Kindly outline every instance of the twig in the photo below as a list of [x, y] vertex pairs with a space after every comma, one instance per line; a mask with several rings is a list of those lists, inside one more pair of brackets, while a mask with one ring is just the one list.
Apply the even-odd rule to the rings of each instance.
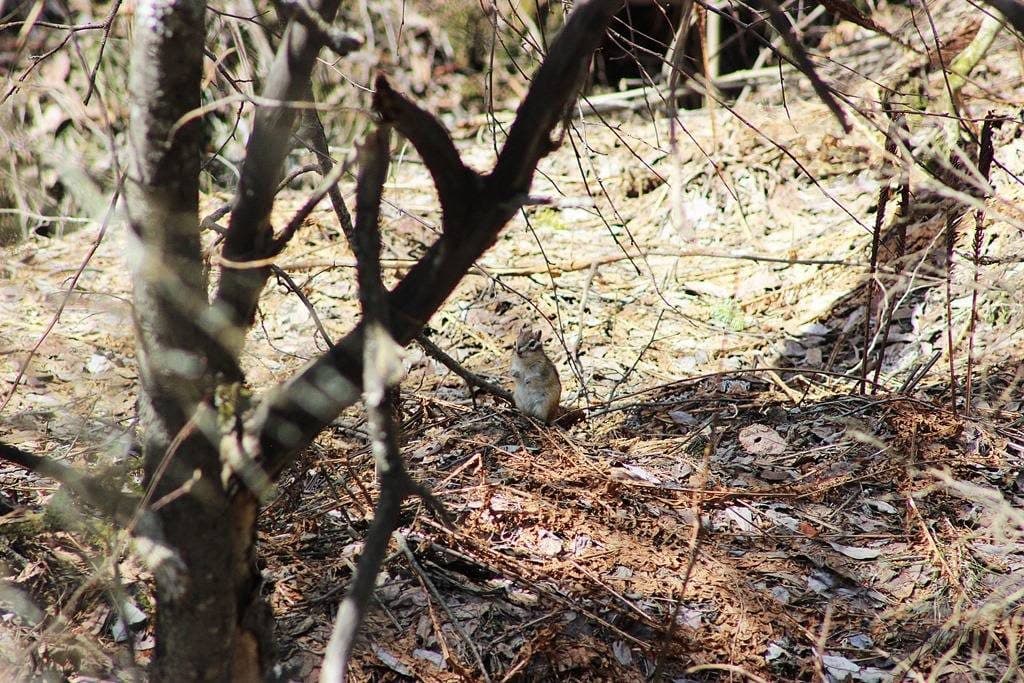
[[822, 657], [825, 655], [828, 636], [831, 627], [833, 611], [833, 604], [830, 600], [826, 605], [820, 629], [812, 647], [812, 651], [814, 655], [813, 662], [817, 676], [819, 681], [827, 681]]
[[[906, 234], [910, 211], [910, 185], [909, 160], [905, 159], [900, 174], [899, 188], [900, 198], [899, 212], [892, 228], [896, 232], [894, 261], [896, 273], [903, 277], [906, 271], [905, 259], [906, 253]], [[887, 344], [894, 314], [898, 306], [912, 290], [909, 282], [904, 287], [902, 295], [893, 294], [885, 308], [877, 337], [880, 347], [878, 361], [874, 366], [873, 381], [876, 387], [880, 378]], [[893, 145], [892, 155], [895, 155], [897, 139], [902, 140], [909, 137], [904, 114], [900, 113], [893, 116], [888, 135]], [[906, 147], [899, 145], [899, 150], [902, 156]], [[866, 373], [867, 367], [866, 360], [862, 369]], [[865, 345], [865, 356], [869, 346]], [[874, 267], [877, 274], [877, 262]]]
[[417, 561], [412, 551], [409, 547], [405, 536], [397, 533], [396, 538], [399, 549], [404, 553], [408, 561], [422, 583], [441, 607], [447, 616], [450, 623], [472, 654], [482, 678], [486, 683], [490, 683], [491, 679], [486, 669], [479, 651], [472, 639], [465, 631], [456, 617], [451, 611], [441, 594]]
[[[980, 283], [980, 258], [984, 242], [985, 222], [985, 209], [979, 208], [974, 213], [975, 228], [973, 244], [973, 284], [971, 298], [966, 375], [965, 382], [965, 414], [970, 416], [972, 407], [974, 356], [975, 337], [978, 318], [978, 303]], [[992, 137], [994, 129], [1002, 124], [991, 112], [983, 124], [979, 152], [978, 172], [988, 184], [994, 154]]]
[[[872, 312], [875, 292], [877, 286], [876, 277], [881, 239], [882, 227], [884, 223], [886, 209], [891, 190], [886, 178], [879, 187], [875, 220], [873, 227], [869, 265], [869, 276], [865, 283], [865, 289], [862, 360], [860, 370], [860, 380], [857, 393], [864, 394], [866, 389], [869, 365], [869, 354], [871, 335]], [[882, 159], [883, 164], [894, 155], [897, 149], [897, 133], [899, 126], [897, 117], [893, 116], [887, 132], [885, 149], [887, 154]], [[882, 353], [884, 353], [884, 340]]]
[[796, 36], [792, 29], [788, 18], [775, 0], [763, 0], [762, 4], [769, 14], [771, 23], [783, 38], [792, 53], [792, 57], [798, 67], [810, 81], [815, 92], [822, 101], [832, 112], [844, 131], [848, 134], [852, 131], [852, 127], [845, 113], [840, 107], [833, 95], [830, 87], [824, 83], [816, 71], [805, 49]]
[[699, 673], [705, 671], [722, 671], [743, 676], [747, 679], [755, 683], [769, 683], [766, 679], [746, 670], [740, 666], [728, 664], [723, 664], [709, 663], [692, 666], [685, 670], [686, 674]]
[[422, 331], [415, 339], [428, 355], [439, 362], [461, 378], [467, 383], [510, 403], [514, 403], [511, 392], [468, 370], [431, 341]]
[[96, 78], [110, 34], [111, 27], [122, 3], [121, 0], [115, 0], [110, 9], [102, 24], [103, 30], [95, 62], [88, 79], [89, 86], [83, 100], [83, 105], [87, 107], [89, 103], [96, 86]]
[[280, 192], [288, 186], [294, 179], [303, 174], [320, 170], [320, 164], [309, 163], [292, 169], [277, 185], [276, 192]]
[[941, 351], [936, 351], [928, 361], [917, 371], [910, 374], [902, 387], [896, 392], [900, 394], [909, 394], [924, 377], [929, 373], [932, 368], [941, 357]]
[[[830, 265], [854, 268], [868, 268], [866, 264], [840, 259], [801, 259], [785, 257], [773, 257], [754, 254], [732, 253], [708, 250], [658, 250], [639, 253], [630, 252], [588, 259], [576, 260], [546, 265], [540, 264], [500, 267], [481, 264], [492, 276], [521, 277], [550, 273], [554, 277], [571, 272], [575, 272], [627, 260], [631, 261], [647, 257], [702, 258], [709, 258], [795, 265]], [[322, 268], [326, 267], [335, 268], [339, 267], [352, 268], [356, 267], [355, 259], [343, 259], [321, 260], [310, 259], [283, 265], [290, 270]], [[393, 258], [381, 260], [382, 268], [405, 270], [415, 263], [414, 259]], [[877, 273], [889, 273], [889, 271], [878, 268]], [[470, 274], [487, 274], [474, 271]]]
[[184, 586], [183, 581], [186, 571], [184, 563], [176, 551], [165, 543], [161, 524], [153, 512], [144, 508], [141, 499], [109, 486], [96, 477], [85, 475], [74, 468], [52, 458], [35, 455], [15, 446], [0, 442], [0, 458], [60, 483], [83, 502], [101, 513], [133, 536], [136, 556], [152, 571], [159, 576], [163, 586], [171, 593], [180, 592]]
[[799, 405], [803, 397], [787, 385], [779, 374], [773, 370], [769, 370], [767, 373], [768, 378], [781, 390], [794, 405]]
[[924, 518], [921, 514], [912, 495], [907, 495], [906, 502], [914, 518], [918, 523], [934, 560], [938, 565], [950, 588], [956, 591], [962, 598], [966, 598], [966, 592], [963, 586], [962, 577], [953, 571]]
[[372, 524], [347, 594], [341, 602], [325, 655], [320, 679], [322, 683], [345, 682], [352, 648], [373, 592], [373, 587], [393, 531], [397, 525], [402, 500], [412, 492], [398, 450], [395, 428], [387, 393], [400, 377], [400, 365], [394, 343], [385, 330], [387, 319], [379, 261], [380, 255], [379, 208], [389, 163], [390, 127], [381, 126], [371, 133], [359, 150], [360, 169], [357, 184], [357, 201], [354, 249], [356, 254], [360, 301], [367, 330], [364, 344], [363, 383], [371, 446], [380, 481], [380, 493]]
[[957, 218], [951, 213], [947, 218], [945, 228], [946, 245], [945, 274], [945, 296], [946, 336], [950, 384], [949, 388], [951, 409], [955, 416], [957, 413], [957, 396], [953, 331], [952, 294], [953, 249], [956, 239], [956, 230]]
[[[859, 378], [853, 375], [840, 372], [817, 369], [786, 367], [758, 367], [739, 370], [730, 370], [708, 373], [666, 383], [620, 396], [616, 399], [616, 403], [647, 394], [672, 388], [687, 384], [695, 384], [711, 378], [721, 378], [774, 372], [785, 373], [791, 373], [814, 376], [821, 375], [851, 382], [858, 382]], [[588, 417], [592, 418], [609, 413], [645, 405], [641, 403], [622, 404], [613, 406], [611, 400], [601, 404], [608, 407], [590, 413]], [[885, 385], [879, 384], [877, 388], [888, 393], [889, 389]]]
[[310, 314], [316, 328], [322, 338], [328, 346], [333, 345], [333, 341], [326, 330], [313, 305], [290, 276], [281, 268], [277, 266], [271, 266], [272, 271], [285, 285], [289, 290], [297, 296]]
[[[691, 509], [693, 523], [688, 544], [687, 563], [680, 591], [670, 616], [670, 620], [660, 642], [654, 671], [649, 680], [660, 681], [659, 674], [663, 667], [667, 655], [667, 651], [675, 630], [678, 612], [687, 586], [696, 563], [699, 548], [703, 502], [703, 497], [701, 491], [694, 491]], [[703, 450], [702, 468], [696, 473], [695, 486], [698, 490], [706, 488], [710, 469], [710, 463], [723, 433], [716, 430], [712, 418], [711, 435]]]
[[[652, 647], [651, 643], [641, 639], [617, 626], [594, 610], [587, 607], [582, 601], [567, 596], [541, 583], [530, 580], [530, 571], [516, 563], [512, 558], [505, 556], [489, 547], [479, 544], [477, 540], [448, 529], [449, 534], [464, 545], [469, 547], [479, 555], [474, 555], [469, 552], [459, 552], [431, 540], [431, 546], [444, 553], [482, 566], [490, 571], [509, 575], [515, 580], [539, 594], [566, 608], [577, 611], [606, 628], [620, 638], [645, 651], [650, 651]], [[433, 526], [438, 526], [431, 520], [425, 518], [424, 523]], [[485, 558], [493, 561], [489, 564]]]
[[230, 203], [224, 203], [202, 219], [200, 224], [202, 229], [207, 229], [212, 230], [222, 235], [226, 233], [226, 229], [219, 226], [217, 222], [231, 211], [232, 207]]
[[[59, 44], [45, 53], [32, 59], [32, 63], [27, 67], [11, 86], [0, 100], [0, 106], [6, 103], [8, 99], [20, 90], [21, 85], [34, 70], [55, 54], [63, 49], [73, 38], [79, 30], [92, 30], [104, 27], [104, 24], [92, 23], [67, 27], [68, 33]], [[19, 63], [24, 48], [27, 43], [23, 41], [19, 41], [14, 54], [8, 53], [5, 61], [12, 65]], [[27, 35], [26, 27], [31, 28], [30, 23], [22, 23], [23, 28], [21, 33]], [[37, 5], [40, 9], [43, 5]], [[12, 81], [9, 76], [8, 82]]]
[[139, 503], [139, 499], [105, 485], [99, 479], [81, 473], [77, 469], [52, 458], [36, 455], [12, 445], [0, 442], [0, 458], [40, 475], [59, 482], [84, 502], [102, 512], [117, 524], [124, 526], [129, 523]]
[[649, 340], [639, 352], [630, 368], [616, 381], [611, 390], [609, 395], [608, 404], [614, 402], [616, 393], [620, 385], [624, 383], [636, 368], [642, 358], [651, 347], [655, 341], [658, 329], [665, 313], [665, 309], [663, 308], [659, 311], [659, 315], [653, 327]]
[[337, 165], [324, 176], [320, 184], [313, 193], [292, 217], [287, 225], [275, 238], [265, 253], [265, 258], [270, 258], [281, 253], [305, 220], [312, 212], [316, 206], [335, 186], [347, 169], [345, 165]]
[[[326, 176], [330, 174], [334, 166], [325, 132], [317, 110], [313, 109], [304, 112], [303, 130], [311, 136], [309, 140], [303, 139], [302, 142], [316, 155], [318, 164], [322, 175]], [[354, 230], [351, 217], [337, 182], [329, 188], [328, 194], [340, 226], [350, 245], [354, 242]], [[313, 97], [312, 92], [308, 96]]]

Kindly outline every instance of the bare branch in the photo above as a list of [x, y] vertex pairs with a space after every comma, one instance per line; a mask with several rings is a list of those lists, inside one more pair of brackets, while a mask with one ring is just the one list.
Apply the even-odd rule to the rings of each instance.
[[[408, 344], [443, 303], [480, 256], [495, 242], [500, 231], [528, 196], [529, 185], [539, 159], [551, 149], [550, 134], [572, 102], [591, 55], [621, 0], [585, 0], [578, 2], [538, 73], [519, 113], [493, 173], [485, 178], [480, 192], [468, 187], [460, 196], [467, 208], [444, 216], [445, 228], [440, 238], [387, 296], [390, 334], [400, 345]], [[301, 373], [263, 402], [247, 428], [258, 434], [260, 450], [267, 470], [273, 476], [330, 421], [359, 398], [363, 375], [364, 325], [358, 326], [323, 356], [310, 363]]]
[[285, 270], [277, 266], [271, 266], [273, 272], [285, 285], [290, 291], [298, 297], [303, 305], [309, 313], [318, 332], [329, 347], [333, 343], [332, 339], [323, 324], [313, 305], [299, 287]]
[[319, 42], [336, 54], [341, 57], [362, 47], [362, 39], [354, 34], [345, 32], [325, 21], [323, 16], [318, 14], [302, 0], [281, 0], [280, 5], [289, 16], [298, 19], [313, 35]]
[[295, 234], [325, 195], [329, 194], [336, 186], [346, 169], [344, 165], [338, 165], [329, 171], [323, 178], [320, 184], [300, 208], [292, 217], [287, 225], [273, 241], [272, 245], [268, 248], [267, 257], [275, 256], [281, 253]]
[[370, 135], [359, 151], [360, 171], [357, 184], [357, 218], [354, 247], [356, 254], [360, 297], [367, 334], [364, 347], [363, 380], [371, 446], [380, 479], [380, 494], [373, 522], [348, 593], [341, 604], [325, 657], [321, 678], [325, 683], [345, 680], [349, 658], [372, 595], [376, 579], [392, 534], [398, 524], [402, 500], [411, 495], [421, 495], [430, 503], [437, 505], [422, 486], [413, 481], [405, 469], [401, 457], [390, 395], [401, 378], [400, 348], [387, 331], [388, 308], [380, 268], [379, 209], [389, 162], [390, 126], [381, 126]]
[[357, 275], [360, 302], [367, 323], [378, 322], [386, 326], [389, 319], [384, 300], [385, 292], [381, 274], [380, 261], [381, 239], [379, 225], [381, 202], [390, 160], [391, 128], [387, 125], [381, 125], [369, 135], [359, 150], [359, 172], [357, 180], [355, 241], [353, 247], [357, 263]]
[[141, 498], [123, 492], [106, 484], [96, 477], [89, 476], [72, 467], [54, 459], [36, 455], [12, 445], [0, 442], [0, 458], [28, 470], [62, 484], [78, 499], [99, 512], [123, 529], [130, 529], [134, 537], [136, 554], [146, 566], [159, 575], [163, 585], [169, 592], [180, 593], [183, 589], [183, 578], [186, 571], [185, 566], [177, 552], [166, 544], [161, 524], [155, 514], [147, 510], [138, 515]]
[[460, 364], [421, 332], [416, 337], [416, 341], [430, 357], [435, 359], [470, 385], [475, 386], [511, 404], [513, 400], [511, 392], [468, 370]]
[[[283, 161], [293, 145], [291, 136], [296, 110], [284, 104], [258, 107], [252, 133], [247, 144], [246, 157], [242, 167], [237, 194], [222, 252], [227, 263], [263, 259], [275, 245], [269, 218], [274, 199], [274, 191], [283, 174]], [[314, 32], [301, 22], [291, 21], [286, 30], [267, 79], [262, 98], [283, 103], [300, 100], [308, 95], [310, 74], [321, 44]], [[246, 328], [252, 324], [258, 299], [269, 275], [269, 268], [235, 268], [224, 266], [216, 298], [224, 308], [232, 324]], [[333, 20], [340, 0], [311, 0], [310, 6], [328, 23]], [[235, 344], [242, 344], [241, 334]]]
[[365, 611], [365, 606], [372, 594], [377, 571], [383, 561], [391, 534], [398, 522], [402, 498], [386, 492], [382, 486], [381, 496], [375, 509], [373, 522], [367, 534], [367, 541], [360, 556], [356, 571], [347, 595], [340, 604], [330, 640], [327, 646], [320, 676], [321, 683], [344, 682], [347, 670], [348, 658]]
[[277, 189], [278, 193], [285, 189], [291, 182], [301, 175], [311, 172], [317, 171], [322, 168], [318, 164], [314, 164], [306, 164], [292, 169], [288, 173], [279, 183]]
[[478, 174], [465, 166], [447, 131], [435, 117], [392, 88], [382, 73], [376, 79], [373, 103], [383, 120], [390, 123], [413, 144], [430, 172], [438, 192], [443, 215], [451, 218], [443, 222], [446, 229], [454, 224], [452, 212], [465, 208], [465, 196], [480, 189], [482, 179]]
[[421, 583], [445, 612], [451, 625], [462, 640], [472, 655], [478, 668], [480, 676], [485, 683], [490, 683], [491, 679], [487, 672], [478, 648], [472, 639], [461, 625], [458, 618], [448, 606], [440, 592], [431, 580], [426, 571], [421, 567], [404, 536], [399, 533], [397, 540], [398, 547], [405, 555], [410, 565], [417, 575]]
[[848, 0], [820, 0], [821, 3], [830, 13], [864, 28], [892, 38], [892, 34], [882, 26], [873, 20], [870, 16], [866, 15], [851, 2]]
[[[322, 123], [318, 113], [315, 109], [305, 111], [303, 124], [299, 134], [302, 141], [317, 157], [317, 163], [323, 176], [330, 175], [334, 165]], [[342, 230], [351, 245], [354, 239], [354, 230], [351, 217], [337, 183], [330, 186], [328, 194]], [[310, 138], [305, 139], [304, 135]]]
[[987, 4], [999, 10], [1017, 31], [1024, 33], [1024, 1], [1020, 0], [982, 0]]
[[54, 459], [33, 454], [14, 446], [0, 442], [0, 458], [40, 475], [54, 480], [64, 485], [76, 496], [84, 502], [100, 511], [120, 526], [128, 526], [139, 503], [139, 499], [104, 485], [96, 478], [83, 474], [74, 468]]
[[831, 90], [818, 75], [805, 49], [795, 35], [788, 19], [777, 2], [773, 0], [763, 0], [762, 4], [768, 12], [770, 20], [773, 26], [780, 34], [791, 51], [795, 62], [798, 67], [809, 79], [817, 95], [832, 112], [846, 133], [852, 132], [852, 127], [847, 116], [833, 96]]
[[553, 44], [548, 54], [532, 80], [532, 86], [518, 109], [508, 137], [488, 182], [489, 187], [506, 188], [510, 194], [528, 192], [536, 166], [542, 158], [556, 147], [550, 136], [556, 125], [564, 118], [589, 70], [590, 57], [600, 44], [609, 21], [623, 4], [622, 0], [591, 0], [575, 3], [571, 16]]
[[363, 45], [363, 40], [358, 36], [344, 31], [326, 21], [302, 0], [280, 0], [279, 5], [290, 18], [295, 18], [309, 30], [318, 41], [342, 58]]

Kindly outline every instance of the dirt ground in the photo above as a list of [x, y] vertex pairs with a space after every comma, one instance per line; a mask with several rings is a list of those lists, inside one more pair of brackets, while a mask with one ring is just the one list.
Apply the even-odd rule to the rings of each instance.
[[[411, 473], [430, 487], [457, 521], [447, 530], [418, 504], [409, 504], [380, 581], [354, 667], [353, 680], [853, 680], [1024, 681], [1024, 448], [1020, 396], [1024, 295], [1020, 286], [1024, 152], [1019, 121], [998, 129], [981, 263], [971, 261], [975, 223], [956, 195], [914, 166], [908, 212], [898, 217], [894, 198], [881, 222], [887, 237], [903, 230], [902, 251], [883, 239], [872, 298], [865, 290], [880, 188], [888, 178], [882, 115], [856, 119], [846, 135], [825, 108], [796, 84], [784, 105], [777, 86], [734, 107], [683, 113], [674, 150], [667, 120], [627, 111], [575, 119], [560, 150], [543, 162], [533, 192], [549, 202], [523, 211], [430, 323], [429, 337], [467, 369], [507, 385], [511, 343], [523, 325], [539, 328], [563, 379], [563, 404], [586, 415], [570, 425], [540, 426], [464, 382], [414, 344], [408, 351], [403, 392], [404, 452]], [[44, 339], [0, 420], [0, 439], [119, 476], [134, 476], [135, 387], [127, 231], [115, 219], [69, 296], [67, 284], [100, 236], [97, 223], [61, 237], [35, 239], [0, 253], [0, 385], [7, 394], [29, 349]], [[126, 674], [152, 650], [151, 580], [108, 532], [77, 514], [53, 483], [0, 464], [0, 564], [8, 578], [0, 597], [36, 620], [2, 619], [0, 652], [60, 668], [82, 681]], [[267, 594], [278, 619], [281, 665], [292, 680], [313, 680], [371, 515], [375, 482], [360, 409], [343, 415], [286, 474], [262, 519], [260, 545]], [[257, 392], [287, 378], [349, 329], [358, 315], [352, 257], [325, 201], [278, 261], [318, 313], [322, 335], [301, 298], [272, 280], [244, 355], [247, 376]], [[387, 277], [398, 278], [426, 246], [441, 222], [428, 174], [410, 149], [398, 146], [386, 192], [383, 228]], [[1016, 113], [1024, 103], [1019, 43], [1004, 34], [964, 94], [971, 113]], [[468, 164], [486, 170], [495, 156], [486, 120], [453, 129]], [[898, 62], [880, 55], [847, 80], [852, 101], [892, 74]], [[305, 200], [306, 191], [292, 188], [274, 207], [279, 225]], [[130, 637], [120, 631], [114, 601], [140, 612]], [[861, 376], [866, 341], [880, 365]], [[969, 354], [973, 376], [968, 415], [965, 384]], [[873, 325], [865, 339], [865, 307], [870, 299]], [[114, 563], [119, 576], [113, 588], [103, 567]], [[209, 196], [203, 206], [210, 211], [227, 198]]]

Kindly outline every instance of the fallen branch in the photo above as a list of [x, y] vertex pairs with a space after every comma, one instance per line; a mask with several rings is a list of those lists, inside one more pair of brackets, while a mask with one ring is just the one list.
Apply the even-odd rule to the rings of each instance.
[[468, 370], [445, 352], [421, 332], [416, 337], [416, 341], [431, 358], [435, 359], [462, 379], [467, 383], [495, 396], [511, 404], [513, 400], [511, 392]]

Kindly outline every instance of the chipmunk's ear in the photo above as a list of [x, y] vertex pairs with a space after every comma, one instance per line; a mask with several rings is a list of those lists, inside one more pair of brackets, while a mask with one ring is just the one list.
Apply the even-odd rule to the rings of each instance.
[[515, 347], [516, 352], [520, 353], [526, 349], [531, 339], [531, 334], [529, 328], [524, 326], [520, 331], [516, 339], [514, 349]]
[[541, 331], [538, 329], [533, 332], [531, 336], [533, 340], [537, 341], [539, 344], [541, 336]]

